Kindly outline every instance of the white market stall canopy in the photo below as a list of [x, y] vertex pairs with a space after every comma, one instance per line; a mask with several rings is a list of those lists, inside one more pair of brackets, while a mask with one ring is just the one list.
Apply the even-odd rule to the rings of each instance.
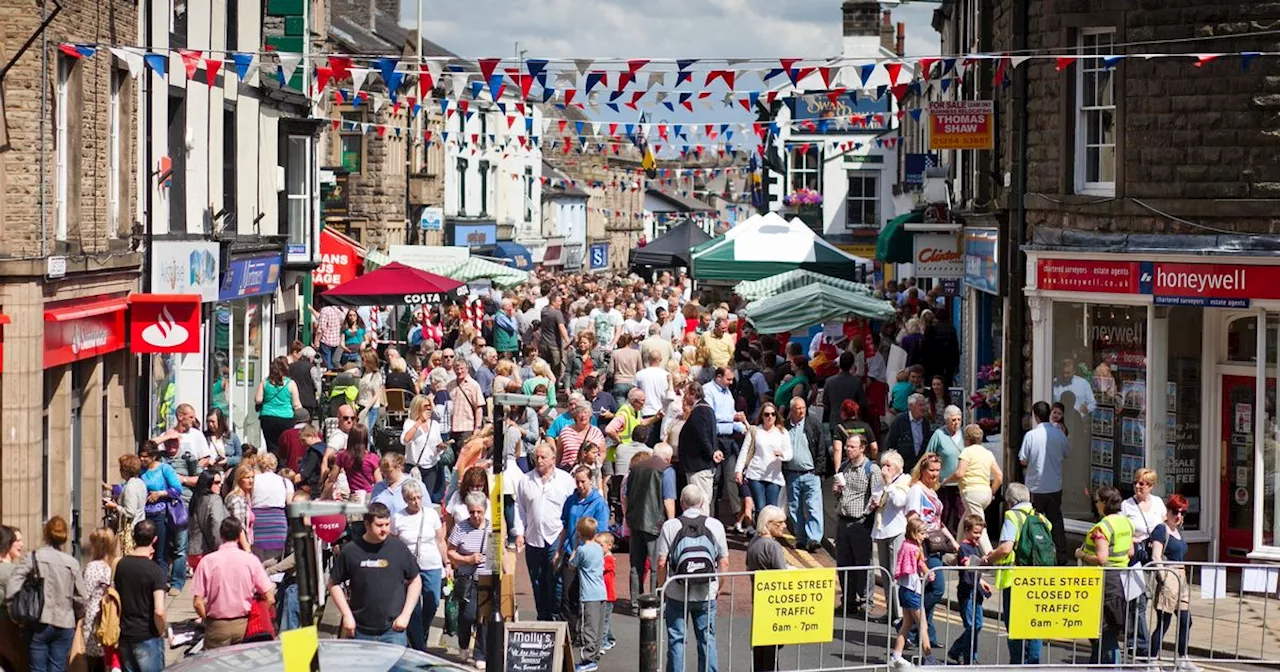
[[758, 280], [796, 269], [805, 269], [833, 277], [856, 280], [866, 277], [872, 272], [873, 262], [844, 252], [816, 234], [798, 218], [789, 221], [776, 213], [771, 212], [764, 215], [756, 215], [732, 228], [724, 234], [696, 247], [692, 256], [692, 277], [698, 280]]

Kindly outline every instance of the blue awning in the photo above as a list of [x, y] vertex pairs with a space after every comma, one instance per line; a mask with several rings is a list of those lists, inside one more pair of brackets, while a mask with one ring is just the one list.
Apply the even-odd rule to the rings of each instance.
[[521, 244], [513, 241], [499, 241], [493, 247], [491, 256], [505, 260], [508, 265], [519, 270], [533, 270], [532, 255], [528, 248]]

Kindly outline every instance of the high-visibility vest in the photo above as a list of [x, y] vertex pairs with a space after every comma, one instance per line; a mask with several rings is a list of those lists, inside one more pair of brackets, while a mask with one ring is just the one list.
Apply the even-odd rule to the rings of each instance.
[[[1004, 516], [1005, 520], [1012, 523], [1015, 529], [1015, 534], [1013, 540], [1013, 550], [994, 564], [998, 567], [1014, 567], [1017, 546], [1025, 524], [1029, 517], [1033, 515], [1041, 518], [1047, 527], [1052, 527], [1046, 519], [1032, 508], [1016, 508], [1005, 511]], [[1014, 572], [996, 569], [996, 589], [1002, 589], [1011, 588], [1013, 584]]]
[[1117, 513], [1106, 516], [1089, 531], [1083, 546], [1083, 550], [1090, 555], [1096, 555], [1096, 546], [1094, 540], [1094, 532], [1101, 531], [1109, 544], [1109, 554], [1105, 567], [1128, 567], [1130, 560], [1130, 552], [1133, 541], [1133, 524], [1125, 515]]

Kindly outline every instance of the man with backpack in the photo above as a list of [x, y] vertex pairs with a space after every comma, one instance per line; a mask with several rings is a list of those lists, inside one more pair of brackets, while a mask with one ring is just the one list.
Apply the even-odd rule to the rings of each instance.
[[716, 601], [719, 589], [716, 573], [728, 571], [728, 547], [722, 522], [704, 515], [707, 494], [698, 485], [689, 484], [681, 492], [682, 515], [663, 524], [658, 540], [657, 553], [658, 584], [663, 585], [669, 575], [681, 577], [665, 589], [664, 619], [667, 630], [667, 670], [684, 670], [684, 650], [688, 625], [686, 618], [690, 619], [696, 640], [699, 672], [718, 672], [717, 653], [715, 638]]
[[761, 356], [755, 345], [737, 349], [734, 356], [737, 372], [737, 376], [733, 391], [736, 406], [745, 414], [749, 422], [754, 423], [759, 421], [758, 414], [764, 403], [770, 401], [771, 397], [766, 377], [757, 363]]
[[[997, 546], [988, 555], [983, 564], [990, 564], [999, 567], [1028, 566], [1055, 566], [1057, 554], [1052, 535], [1052, 527], [1047, 519], [1032, 507], [1030, 490], [1022, 483], [1010, 483], [1005, 486], [1005, 499], [1008, 509], [1005, 513]], [[1010, 662], [1015, 665], [1040, 665], [1041, 640], [1021, 640], [1009, 639]], [[1003, 619], [1007, 628], [1010, 618], [1011, 594], [1015, 572], [997, 569], [995, 586], [1001, 591]]]

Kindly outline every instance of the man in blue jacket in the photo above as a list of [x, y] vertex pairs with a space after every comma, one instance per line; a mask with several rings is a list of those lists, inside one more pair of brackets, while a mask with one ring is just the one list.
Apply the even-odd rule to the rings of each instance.
[[559, 565], [562, 579], [562, 593], [561, 616], [568, 625], [574, 647], [581, 647], [580, 623], [581, 617], [580, 597], [577, 570], [568, 560], [579, 543], [575, 531], [580, 520], [588, 517], [593, 518], [601, 529], [609, 529], [609, 512], [605, 497], [594, 488], [591, 470], [587, 465], [579, 465], [571, 472], [575, 482], [575, 491], [565, 502], [562, 512], [563, 527], [553, 563]]

